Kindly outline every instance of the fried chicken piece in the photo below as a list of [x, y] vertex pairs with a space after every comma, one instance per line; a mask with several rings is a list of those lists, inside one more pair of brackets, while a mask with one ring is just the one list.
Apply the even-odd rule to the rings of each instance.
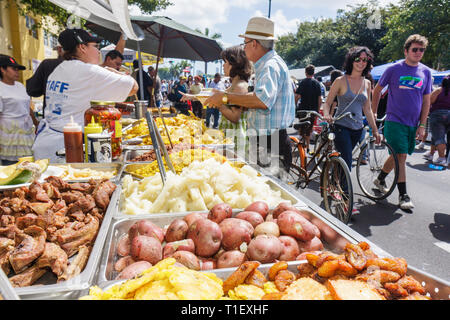
[[407, 271], [407, 263], [405, 259], [403, 258], [379, 258], [375, 259], [368, 259], [366, 265], [366, 267], [372, 266], [376, 266], [383, 270], [385, 270], [392, 271], [397, 273], [401, 276], [405, 275]]
[[368, 282], [370, 280], [382, 284], [389, 282], [394, 282], [398, 281], [401, 277], [398, 273], [391, 271], [387, 270], [383, 270], [372, 268], [368, 268], [365, 272], [357, 275], [355, 279]]
[[280, 270], [275, 277], [274, 283], [278, 290], [282, 292], [286, 290], [286, 288], [290, 286], [296, 279], [296, 277], [291, 271], [287, 270]]
[[355, 276], [357, 274], [357, 270], [349, 263], [343, 259], [337, 259], [333, 260], [325, 261], [317, 270], [319, 276], [326, 278], [329, 278], [337, 274], [342, 275], [349, 277]]
[[398, 299], [401, 300], [431, 300], [431, 298], [425, 295], [422, 295], [416, 292], [412, 294], [405, 297]]
[[408, 291], [402, 287], [402, 286], [397, 283], [391, 283], [389, 282], [384, 284], [384, 288], [390, 292], [393, 296], [398, 297], [405, 297], [409, 295]]
[[426, 294], [426, 291], [424, 287], [415, 279], [411, 276], [406, 276], [405, 274], [397, 283], [405, 289], [411, 294], [416, 293], [422, 295]]
[[304, 263], [297, 266], [298, 273], [297, 276], [297, 278], [306, 277], [310, 277], [316, 270], [316, 268], [310, 264], [308, 263]]
[[[360, 271], [364, 269], [366, 265], [367, 261], [364, 251], [361, 247], [360, 245], [357, 245], [349, 243], [345, 246], [344, 252], [345, 250], [345, 255], [346, 259], [356, 270]], [[367, 247], [364, 244], [363, 247]]]
[[266, 277], [257, 269], [256, 269], [251, 273], [249, 274], [244, 283], [247, 284], [256, 286], [262, 289], [264, 289], [264, 283], [268, 282], [267, 281]]

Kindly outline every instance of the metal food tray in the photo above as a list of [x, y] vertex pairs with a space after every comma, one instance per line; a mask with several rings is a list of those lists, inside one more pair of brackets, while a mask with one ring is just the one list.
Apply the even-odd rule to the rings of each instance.
[[[153, 150], [153, 148], [149, 149], [142, 149], [136, 148], [134, 149], [130, 149], [125, 151], [124, 156], [124, 162], [127, 164], [147, 163], [151, 163], [153, 161], [131, 161], [135, 158], [150, 151], [151, 150]], [[211, 151], [224, 156], [228, 159], [231, 160], [241, 160], [241, 158], [232, 150], [226, 148], [220, 149], [211, 148], [206, 145], [201, 147], [201, 148], [205, 148], [211, 150]]]
[[[407, 274], [414, 277], [417, 280], [423, 285], [426, 291], [426, 295], [434, 300], [450, 300], [450, 284], [440, 279], [435, 278], [434, 276], [421, 272], [409, 265]], [[199, 272], [213, 273], [223, 280], [227, 279], [237, 268], [222, 268], [224, 269], [219, 269], [204, 271]], [[109, 281], [98, 282], [98, 287], [105, 291], [115, 285], [125, 282], [127, 280], [113, 280]], [[288, 262], [288, 270], [297, 275], [297, 268], [299, 265], [307, 263], [306, 259], [301, 261], [294, 261]], [[257, 268], [267, 279], [269, 270], [273, 264], [262, 264]], [[87, 290], [84, 294], [88, 294]]]
[[[117, 210], [118, 202], [121, 190], [121, 186], [118, 186], [111, 197], [110, 202], [101, 224], [91, 251], [86, 265], [82, 272], [76, 277], [60, 283], [56, 283], [56, 277], [50, 272], [48, 272], [32, 286], [19, 288], [15, 288], [15, 292], [22, 298], [41, 299], [47, 296], [51, 297], [53, 299], [58, 299], [60, 295], [66, 295], [71, 296], [76, 295], [78, 291], [89, 288], [96, 274], [107, 234], [115, 211]], [[51, 282], [55, 284], [45, 284]], [[71, 260], [76, 257], [75, 255]]]
[[[123, 236], [127, 234], [131, 226], [138, 221], [147, 220], [152, 222], [163, 229], [169, 226], [171, 222], [178, 218], [182, 218], [189, 213], [179, 213], [181, 214], [171, 215], [166, 214], [162, 215], [141, 217], [143, 216], [132, 216], [132, 218], [124, 219], [113, 222], [109, 231], [104, 250], [103, 256], [99, 267], [98, 282], [111, 281], [119, 274], [114, 269], [114, 265], [117, 261], [119, 257], [116, 252], [118, 243]], [[317, 217], [313, 211], [300, 207], [305, 213], [309, 215], [310, 219], [319, 229], [321, 232], [325, 249], [336, 252], [340, 252], [351, 239], [341, 235], [327, 226], [323, 219]], [[233, 217], [243, 210], [233, 210]], [[289, 261], [288, 264], [297, 263], [296, 261]], [[223, 268], [225, 269], [234, 270], [234, 268]], [[219, 270], [221, 271], [224, 269], [215, 269], [214, 272]], [[203, 213], [206, 211], [198, 211]]]
[[[119, 208], [115, 216], [115, 219], [134, 218], [132, 217], [142, 218], [164, 216], [182, 216], [194, 212], [200, 212], [198, 211], [176, 212], [167, 213], [165, 212], [142, 214], [136, 215], [130, 215], [122, 213], [122, 207], [125, 201], [122, 194], [119, 201]], [[309, 206], [289, 191], [281, 187], [276, 180], [270, 177], [265, 177], [269, 179], [267, 182], [273, 191], [280, 191], [281, 197], [285, 200], [290, 202], [297, 207], [302, 208], [306, 208]], [[131, 165], [126, 163], [122, 172], [127, 173], [126, 168]], [[131, 164], [133, 166], [145, 165], [144, 161], [137, 164]], [[239, 211], [245, 208], [236, 208], [232, 211]], [[140, 178], [136, 174], [132, 174], [133, 178], [134, 177]], [[273, 207], [269, 209], [274, 209]]]
[[[116, 170], [116, 175], [112, 178], [110, 180], [115, 183], [118, 184], [120, 180], [120, 175], [122, 171], [123, 163], [121, 162], [112, 162], [110, 163], [50, 163], [49, 166], [61, 167], [69, 165], [75, 169], [90, 169], [98, 171], [111, 171]], [[93, 178], [95, 179], [97, 177], [88, 177], [90, 178], [76, 179], [68, 180], [62, 179], [65, 181], [70, 183], [77, 182], [86, 182]]]

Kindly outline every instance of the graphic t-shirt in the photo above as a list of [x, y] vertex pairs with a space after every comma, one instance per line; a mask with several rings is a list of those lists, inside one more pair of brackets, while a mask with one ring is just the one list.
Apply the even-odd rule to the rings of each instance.
[[97, 65], [85, 63], [78, 60], [63, 61], [50, 75], [47, 81], [46, 95], [47, 107], [45, 111], [45, 117], [52, 129], [62, 132], [64, 125], [70, 121], [70, 116], [73, 116], [74, 121], [80, 125], [84, 126], [84, 114], [86, 110], [90, 108], [90, 101], [94, 100], [123, 102], [126, 99], [133, 86], [134, 82], [133, 77], [117, 74], [109, 71], [104, 68]]
[[387, 103], [386, 120], [401, 123], [415, 128], [418, 124], [422, 107], [423, 95], [430, 94], [432, 89], [431, 71], [428, 67], [421, 63], [417, 66], [410, 66], [403, 60], [386, 69], [379, 81], [380, 86], [384, 87], [389, 84], [388, 91], [389, 98]]

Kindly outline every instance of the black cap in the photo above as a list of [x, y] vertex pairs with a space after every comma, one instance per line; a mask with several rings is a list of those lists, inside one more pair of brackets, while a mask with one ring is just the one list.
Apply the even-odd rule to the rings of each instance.
[[69, 51], [75, 48], [79, 44], [85, 44], [91, 42], [99, 43], [103, 40], [90, 34], [90, 33], [83, 29], [66, 29], [59, 34], [58, 41], [62, 47], [65, 51]]
[[26, 68], [25, 66], [18, 64], [14, 58], [6, 55], [0, 55], [0, 66], [4, 67], [7, 66], [16, 67], [20, 70], [25, 70]]

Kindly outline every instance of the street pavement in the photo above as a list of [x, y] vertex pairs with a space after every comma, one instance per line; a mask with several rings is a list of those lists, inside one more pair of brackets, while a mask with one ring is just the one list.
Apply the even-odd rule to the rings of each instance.
[[[398, 192], [397, 187], [387, 199], [376, 202], [365, 197], [358, 185], [356, 178], [356, 167], [352, 171], [352, 178], [354, 193], [354, 208], [359, 209], [359, 214], [353, 216], [348, 226], [393, 256], [406, 258], [408, 264], [446, 281], [450, 281], [450, 167], [442, 171], [428, 168], [430, 162], [426, 162], [422, 155], [431, 147], [427, 145], [425, 150], [417, 150], [407, 158], [407, 191], [416, 207], [408, 212], [398, 208]], [[319, 191], [319, 182], [318, 178], [303, 189], [299, 189], [299, 193], [323, 208], [323, 203]]]

